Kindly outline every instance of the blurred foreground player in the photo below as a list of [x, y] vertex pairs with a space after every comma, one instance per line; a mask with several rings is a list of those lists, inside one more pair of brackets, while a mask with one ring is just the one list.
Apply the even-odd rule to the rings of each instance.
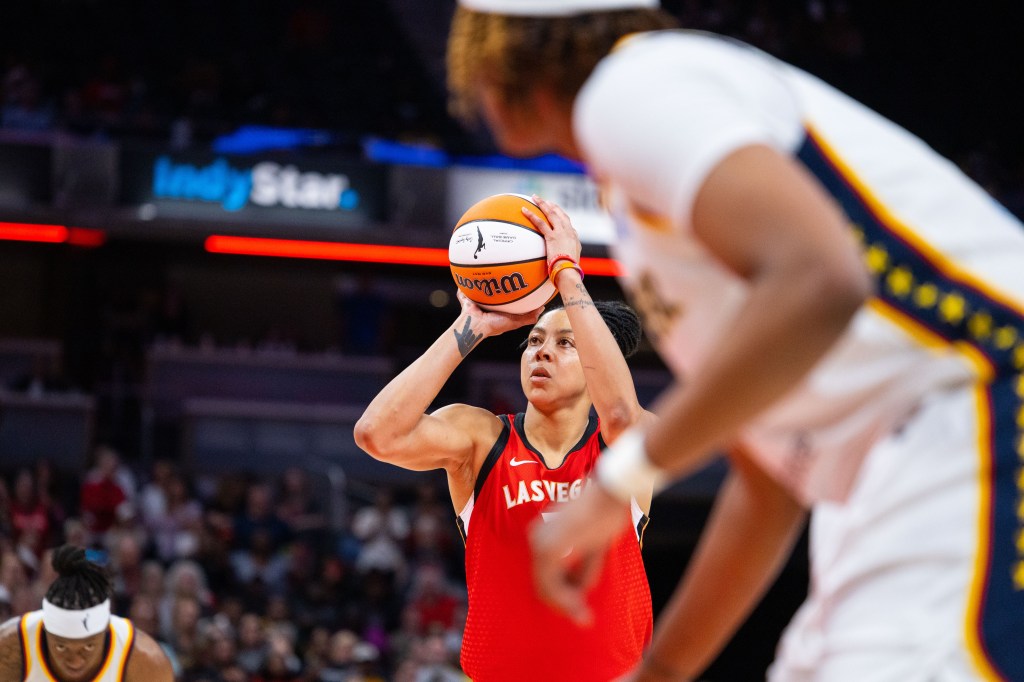
[[661, 418], [648, 433], [628, 432], [601, 458], [596, 485], [535, 534], [537, 578], [551, 600], [572, 613], [583, 613], [586, 582], [570, 569], [576, 562], [596, 562], [608, 540], [608, 526], [634, 491], [693, 470], [718, 449], [731, 445], [733, 466], [684, 582], [660, 620], [649, 655], [634, 680], [692, 679], [715, 656], [776, 575], [811, 509], [811, 592], [785, 634], [769, 676], [775, 680], [1024, 680], [1024, 227], [950, 163], [912, 135], [814, 77], [741, 43], [710, 34], [664, 29], [672, 20], [650, 0], [460, 0], [449, 40], [449, 80], [457, 112], [482, 116], [505, 152], [527, 155], [554, 151], [582, 161], [601, 188], [619, 232], [616, 254], [629, 274], [625, 283], [668, 365], [686, 384], [669, 390], [656, 410]]
[[46, 593], [41, 610], [31, 612], [0, 625], [0, 680], [31, 682], [172, 682], [174, 678], [170, 663], [157, 643], [149, 636], [135, 628], [130, 621], [110, 613], [111, 584], [102, 567], [87, 560], [84, 550], [66, 544], [53, 553], [52, 565], [58, 576]]

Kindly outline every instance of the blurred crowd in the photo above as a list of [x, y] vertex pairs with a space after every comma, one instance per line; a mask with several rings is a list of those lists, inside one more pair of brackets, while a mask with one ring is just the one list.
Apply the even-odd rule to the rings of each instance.
[[368, 488], [359, 495], [333, 490], [334, 499], [319, 493], [306, 472], [291, 468], [271, 482], [241, 475], [192, 478], [170, 461], [156, 460], [146, 472], [136, 472], [124, 464], [116, 451], [103, 445], [95, 450], [95, 464], [80, 480], [55, 471], [45, 460], [0, 479], [0, 622], [37, 608], [54, 575], [48, 561], [53, 548], [66, 541], [86, 548], [91, 559], [107, 566], [114, 584], [114, 610], [154, 637], [169, 655], [181, 682], [337, 682], [387, 680], [414, 682], [465, 680], [457, 664], [466, 609], [460, 540], [445, 493], [427, 483], [408, 489]]

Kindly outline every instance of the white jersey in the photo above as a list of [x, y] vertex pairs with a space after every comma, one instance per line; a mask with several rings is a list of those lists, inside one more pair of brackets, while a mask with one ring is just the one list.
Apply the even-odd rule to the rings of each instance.
[[[867, 264], [879, 278], [879, 295], [856, 316], [845, 336], [799, 387], [757, 420], [742, 436], [754, 457], [805, 502], [845, 499], [865, 452], [929, 392], [991, 374], [1000, 360], [977, 345], [1017, 354], [1018, 363], [1024, 362], [1024, 350], [1009, 314], [958, 286], [972, 283], [1012, 310], [1024, 310], [1024, 233], [1019, 222], [922, 141], [814, 77], [750, 47], [719, 37], [694, 32], [665, 32], [635, 36], [599, 65], [577, 99], [573, 115], [577, 139], [622, 233], [614, 251], [629, 272], [626, 282], [664, 358], [679, 377], [695, 369], [728, 329], [748, 293], [743, 281], [716, 261], [690, 233], [692, 201], [708, 172], [730, 152], [749, 144], [765, 144], [800, 159], [839, 201], [864, 244]], [[965, 343], [944, 343], [952, 335]]]
[[603, 192], [619, 233], [614, 252], [628, 272], [624, 282], [662, 356], [680, 379], [698, 368], [729, 331], [750, 293], [746, 282], [722, 265], [692, 233], [691, 216], [694, 199], [709, 172], [734, 150], [754, 144], [771, 146], [802, 164], [843, 209], [875, 282], [875, 292], [836, 344], [802, 382], [745, 428], [739, 437], [757, 463], [812, 508], [811, 593], [783, 641], [772, 679], [787, 681], [984, 679], [1024, 681], [1024, 384], [1024, 227], [954, 166], [914, 136], [812, 76], [741, 43], [706, 34], [672, 31], [633, 36], [600, 63], [575, 100], [572, 125], [583, 157]]
[[[23, 660], [26, 668], [24, 682], [53, 682], [60, 679], [50, 669], [43, 654], [43, 636], [42, 611], [33, 611], [22, 616], [20, 623], [20, 632]], [[108, 629], [110, 645], [100, 671], [90, 682], [123, 682], [125, 670], [134, 641], [134, 627], [129, 620], [116, 616], [111, 616], [111, 621]]]

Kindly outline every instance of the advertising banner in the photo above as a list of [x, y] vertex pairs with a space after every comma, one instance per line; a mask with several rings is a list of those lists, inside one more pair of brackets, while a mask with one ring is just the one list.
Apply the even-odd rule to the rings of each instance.
[[569, 215], [583, 244], [609, 244], [615, 236], [611, 218], [601, 205], [599, 189], [587, 176], [579, 174], [538, 172], [457, 166], [450, 170], [448, 188], [446, 217], [449, 225], [454, 226], [465, 210], [478, 201], [490, 195], [508, 192], [529, 195], [535, 194], [559, 204]]
[[386, 203], [386, 172], [382, 167], [334, 159], [321, 155], [300, 158], [274, 155], [239, 156], [198, 153], [157, 153], [125, 150], [122, 154], [121, 203], [139, 206], [139, 214], [143, 219], [172, 218], [292, 224], [309, 224], [359, 227], [383, 220]]

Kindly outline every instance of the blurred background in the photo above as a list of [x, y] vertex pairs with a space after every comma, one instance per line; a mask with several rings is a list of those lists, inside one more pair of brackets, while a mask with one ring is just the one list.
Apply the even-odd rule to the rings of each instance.
[[[582, 236], [592, 295], [621, 299], [606, 248], [612, 231], [593, 187], [575, 164], [555, 157], [515, 161], [497, 154], [485, 131], [464, 129], [446, 114], [443, 61], [452, 0], [289, 1], [39, 0], [0, 7], [0, 620], [37, 608], [49, 579], [46, 550], [65, 540], [83, 545], [116, 576], [117, 608], [163, 643], [183, 680], [216, 682], [458, 679], [457, 659], [465, 601], [462, 548], [442, 473], [413, 474], [375, 463], [354, 446], [351, 429], [369, 398], [441, 333], [458, 312], [446, 259], [447, 236], [462, 210], [486, 195], [509, 191], [541, 194], [567, 208]], [[990, 4], [757, 0], [664, 0], [685, 25], [735, 36], [817, 74], [911, 130], [960, 166], [1017, 216], [1024, 214], [1024, 139], [1018, 16]], [[656, 499], [644, 549], [656, 610], [664, 604], [692, 550], [723, 469], [719, 462]], [[779, 632], [806, 591], [806, 568], [800, 547], [773, 591], [705, 677], [710, 680], [762, 679]], [[448, 383], [437, 404], [464, 401], [502, 412], [522, 409], [516, 333], [484, 343]], [[632, 363], [641, 400], [648, 405], [670, 381], [663, 365], [647, 345]]]

